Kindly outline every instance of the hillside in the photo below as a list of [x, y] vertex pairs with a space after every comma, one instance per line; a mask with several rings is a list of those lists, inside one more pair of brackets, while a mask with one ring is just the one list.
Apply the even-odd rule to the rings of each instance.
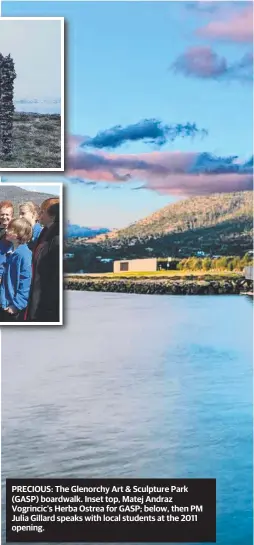
[[[126, 228], [113, 232], [108, 238], [116, 240], [129, 239], [148, 239], [151, 237], [159, 237], [175, 233], [182, 233], [190, 230], [194, 230], [207, 227], [218, 226], [219, 224], [231, 221], [242, 222], [252, 222], [253, 212], [253, 192], [247, 191], [242, 192], [223, 194], [214, 194], [207, 197], [196, 197], [178, 202], [174, 204], [170, 204], [151, 215], [133, 224]], [[102, 237], [99, 238], [102, 242]]]
[[13, 139], [13, 152], [12, 156], [8, 158], [0, 156], [0, 170], [3, 171], [8, 168], [53, 168], [57, 169], [61, 167], [61, 116], [58, 114], [48, 114], [26, 113], [15, 112], [14, 116]]
[[13, 203], [14, 207], [15, 214], [19, 213], [18, 212], [18, 206], [22, 203], [28, 201], [32, 201], [36, 204], [39, 205], [45, 200], [54, 196], [49, 194], [32, 191], [28, 191], [22, 188], [15, 186], [9, 186], [2, 183], [0, 186], [0, 201], [9, 200]]
[[97, 256], [114, 259], [153, 257], [187, 257], [201, 251], [211, 255], [237, 255], [242, 256], [253, 247], [253, 191], [247, 191], [226, 194], [216, 194], [191, 198], [169, 205], [142, 220], [135, 223], [126, 228], [87, 240], [80, 238], [76, 240], [74, 245], [68, 242], [79, 255], [79, 263], [83, 262], [82, 268], [93, 267]]

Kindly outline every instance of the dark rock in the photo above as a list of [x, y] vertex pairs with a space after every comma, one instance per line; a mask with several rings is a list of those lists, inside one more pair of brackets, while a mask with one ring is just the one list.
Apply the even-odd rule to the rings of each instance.
[[65, 279], [64, 289], [74, 290], [113, 292], [124, 293], [172, 295], [201, 295], [230, 294], [253, 291], [253, 281], [245, 281], [243, 285], [242, 280], [222, 279], [218, 281], [198, 280], [195, 277], [191, 280], [182, 279], [182, 278], [171, 280], [166, 279], [162, 281], [157, 279], [152, 281], [150, 280], [130, 279], [126, 280], [120, 279], [114, 280], [102, 278], [88, 279], [84, 278], [76, 281], [69, 279]]

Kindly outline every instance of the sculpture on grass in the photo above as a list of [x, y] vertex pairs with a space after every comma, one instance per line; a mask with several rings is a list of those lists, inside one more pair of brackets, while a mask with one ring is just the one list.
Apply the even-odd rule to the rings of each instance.
[[14, 105], [14, 81], [16, 77], [15, 66], [12, 57], [8, 54], [5, 58], [0, 52], [0, 156], [6, 158], [10, 157], [12, 155], [13, 147], [13, 129]]

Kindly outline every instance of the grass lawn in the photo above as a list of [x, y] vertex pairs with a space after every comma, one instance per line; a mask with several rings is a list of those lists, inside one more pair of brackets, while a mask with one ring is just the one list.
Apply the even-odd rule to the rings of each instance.
[[186, 270], [182, 271], [174, 270], [169, 271], [143, 272], [134, 272], [112, 273], [71, 273], [64, 275], [67, 277], [79, 278], [80, 279], [89, 277], [93, 277], [96, 279], [103, 278], [116, 279], [131, 278], [160, 277], [164, 278], [166, 277], [174, 279], [175, 278], [195, 277], [218, 278], [224, 277], [229, 278], [238, 278], [244, 275], [243, 273], [225, 270], [225, 271], [212, 270], [208, 271], [201, 270], [197, 271], [192, 271]]
[[8, 168], [61, 168], [61, 116], [58, 114], [54, 114], [16, 113], [14, 114], [14, 140], [13, 153], [12, 157], [7, 159], [0, 156], [0, 166], [1, 170]]

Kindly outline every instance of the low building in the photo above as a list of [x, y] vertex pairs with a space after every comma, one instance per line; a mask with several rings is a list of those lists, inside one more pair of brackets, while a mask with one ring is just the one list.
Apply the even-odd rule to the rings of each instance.
[[148, 258], [136, 259], [128, 260], [114, 261], [114, 273], [127, 272], [153, 272], [172, 269], [176, 269], [176, 265], [179, 260], [175, 258], [169, 257], [167, 258]]
[[153, 272], [157, 271], [158, 267], [158, 262], [157, 258], [146, 258], [144, 259], [138, 259], [128, 260], [114, 261], [114, 273], [125, 272]]

